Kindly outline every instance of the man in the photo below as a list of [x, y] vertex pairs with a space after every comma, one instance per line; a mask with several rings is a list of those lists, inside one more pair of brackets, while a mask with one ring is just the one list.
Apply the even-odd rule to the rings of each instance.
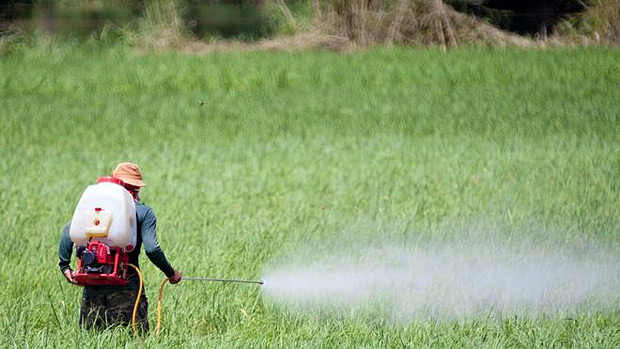
[[[139, 279], [135, 272], [130, 268], [129, 284], [122, 286], [84, 286], [79, 322], [82, 327], [89, 329], [96, 328], [101, 329], [115, 324], [126, 325], [130, 323], [139, 287]], [[139, 190], [145, 186], [139, 167], [135, 163], [125, 162], [119, 164], [111, 175], [126, 183], [125, 188], [131, 193], [135, 201], [137, 221], [137, 245], [129, 254], [129, 263], [139, 266], [138, 259], [141, 245], [144, 244], [145, 251], [148, 258], [168, 277], [171, 284], [177, 284], [181, 279], [181, 273], [172, 268], [159, 245], [156, 236], [156, 217], [154, 211], [139, 200]], [[59, 247], [60, 269], [69, 283], [76, 284], [70, 265], [73, 243], [69, 237], [70, 223], [64, 227]], [[136, 316], [136, 326], [140, 327], [144, 332], [148, 332], [148, 304], [146, 294], [142, 292]]]

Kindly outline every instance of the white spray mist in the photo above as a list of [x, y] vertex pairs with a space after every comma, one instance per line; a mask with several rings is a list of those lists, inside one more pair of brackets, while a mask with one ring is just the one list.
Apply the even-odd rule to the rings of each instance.
[[282, 259], [265, 273], [265, 292], [268, 300], [302, 311], [324, 310], [352, 312], [370, 309], [377, 311], [389, 321], [399, 323], [415, 320], [458, 320], [474, 318], [519, 315], [557, 315], [620, 308], [620, 258], [593, 248], [571, 249], [558, 247], [524, 246], [516, 247], [486, 240], [464, 242], [426, 243], [417, 242], [406, 247], [374, 243], [372, 247], [359, 245], [335, 248], [327, 253], [307, 253]]

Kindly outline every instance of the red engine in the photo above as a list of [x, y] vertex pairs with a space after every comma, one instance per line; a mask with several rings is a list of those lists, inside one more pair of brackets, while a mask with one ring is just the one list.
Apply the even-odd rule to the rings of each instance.
[[77, 270], [73, 277], [81, 286], [114, 285], [126, 285], [129, 281], [127, 269], [129, 260], [127, 253], [120, 248], [111, 248], [105, 244], [99, 241], [90, 241], [87, 247], [80, 247], [76, 248], [76, 255], [78, 259]]

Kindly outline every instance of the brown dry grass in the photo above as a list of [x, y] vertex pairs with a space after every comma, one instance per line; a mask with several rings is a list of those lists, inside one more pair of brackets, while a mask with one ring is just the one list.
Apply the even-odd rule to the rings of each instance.
[[[395, 45], [438, 46], [443, 49], [471, 44], [485, 44], [497, 46], [531, 46], [540, 44], [535, 41], [502, 31], [475, 18], [457, 12], [439, 0], [399, 0], [390, 5], [383, 0], [352, 0], [326, 1], [312, 0], [314, 19], [310, 27], [298, 30], [296, 35], [263, 40], [253, 43], [226, 41], [210, 43], [196, 42], [188, 42], [182, 47], [182, 52], [212, 52], [236, 50], [245, 50], [294, 51], [311, 49], [347, 52], [379, 45]], [[292, 27], [300, 26], [283, 1], [279, 0], [274, 4], [282, 13], [284, 18], [290, 21], [288, 25]]]
[[620, 0], [597, 0], [594, 5], [589, 8], [584, 15], [583, 21], [587, 24], [590, 36], [597, 42], [607, 44], [616, 45], [620, 44]]
[[620, 0], [593, 0], [586, 11], [569, 17], [557, 25], [554, 35], [548, 39], [549, 41], [561, 46], [576, 46], [603, 45], [618, 46], [620, 43]]
[[273, 39], [265, 39], [254, 42], [246, 42], [231, 40], [224, 40], [220, 41], [206, 42], [195, 40], [187, 40], [181, 45], [175, 47], [161, 48], [157, 49], [152, 47], [147, 50], [140, 47], [138, 51], [142, 53], [155, 50], [160, 51], [172, 50], [184, 53], [204, 53], [238, 51], [264, 51], [291, 52], [309, 50], [324, 50], [344, 53], [353, 51], [357, 46], [345, 37], [315, 33], [305, 33], [289, 36], [284, 36]]
[[[477, 44], [530, 46], [534, 41], [516, 35], [504, 32], [475, 18], [458, 12], [439, 0], [337, 0], [327, 1], [313, 0], [314, 18], [313, 28], [318, 32], [345, 38], [362, 47], [377, 45], [414, 45], [423, 46], [438, 45], [444, 49], [466, 44]], [[279, 2], [279, 7], [286, 6]]]
[[175, 0], [151, 0], [144, 3], [144, 17], [141, 21], [137, 31], [128, 33], [129, 41], [141, 51], [158, 51], [182, 48], [193, 41], [185, 30], [180, 16], [178, 12], [177, 4]]
[[[297, 34], [262, 40], [252, 43], [239, 42], [227, 40], [208, 43], [194, 39], [184, 31], [174, 0], [154, 0], [147, 3], [145, 19], [137, 33], [131, 40], [140, 52], [171, 50], [185, 52], [206, 52], [240, 50], [256, 50], [289, 51], [312, 49], [327, 50], [343, 52], [380, 45], [406, 45], [429, 46], [437, 45], [444, 49], [473, 43], [500, 46], [514, 45], [519, 46], [532, 46], [534, 41], [504, 32], [475, 18], [457, 12], [440, 0], [333, 0], [311, 0], [314, 11], [314, 17], [310, 26], [297, 30]], [[291, 12], [283, 0], [273, 0], [272, 5], [281, 12], [290, 27], [300, 27], [299, 22]]]
[[295, 51], [312, 49], [345, 52], [381, 45], [387, 46], [396, 45], [437, 46], [444, 50], [465, 45], [475, 45], [531, 47], [549, 47], [603, 43], [617, 45], [620, 37], [620, 0], [597, 0], [591, 8], [579, 17], [580, 23], [585, 23], [586, 29], [566, 31], [543, 40], [527, 38], [501, 30], [477, 18], [456, 11], [441, 0], [311, 0], [313, 15], [309, 25], [292, 13], [283, 0], [271, 0], [273, 8], [281, 12], [281, 16], [296, 33], [291, 36], [280, 36], [251, 43], [229, 40], [206, 42], [194, 39], [184, 31], [174, 0], [153, 0], [147, 3], [146, 15], [141, 28], [133, 41], [140, 52], [170, 50], [191, 53], [230, 51]]

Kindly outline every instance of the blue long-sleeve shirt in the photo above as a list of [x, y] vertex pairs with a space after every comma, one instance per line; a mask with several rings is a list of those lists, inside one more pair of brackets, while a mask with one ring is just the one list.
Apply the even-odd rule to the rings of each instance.
[[[139, 256], [142, 243], [144, 247], [147, 257], [168, 277], [174, 276], [174, 270], [168, 261], [157, 240], [156, 231], [156, 216], [152, 209], [142, 203], [136, 203], [137, 229], [137, 240], [136, 247], [129, 254], [129, 262], [139, 267]], [[70, 263], [74, 245], [69, 236], [70, 226], [69, 222], [63, 229], [62, 235], [59, 246], [59, 265], [61, 273], [70, 268]], [[104, 293], [115, 290], [122, 289], [133, 289], [137, 290], [139, 287], [139, 281], [135, 272], [131, 272], [129, 283], [125, 286], [84, 286], [84, 295], [91, 295]]]

